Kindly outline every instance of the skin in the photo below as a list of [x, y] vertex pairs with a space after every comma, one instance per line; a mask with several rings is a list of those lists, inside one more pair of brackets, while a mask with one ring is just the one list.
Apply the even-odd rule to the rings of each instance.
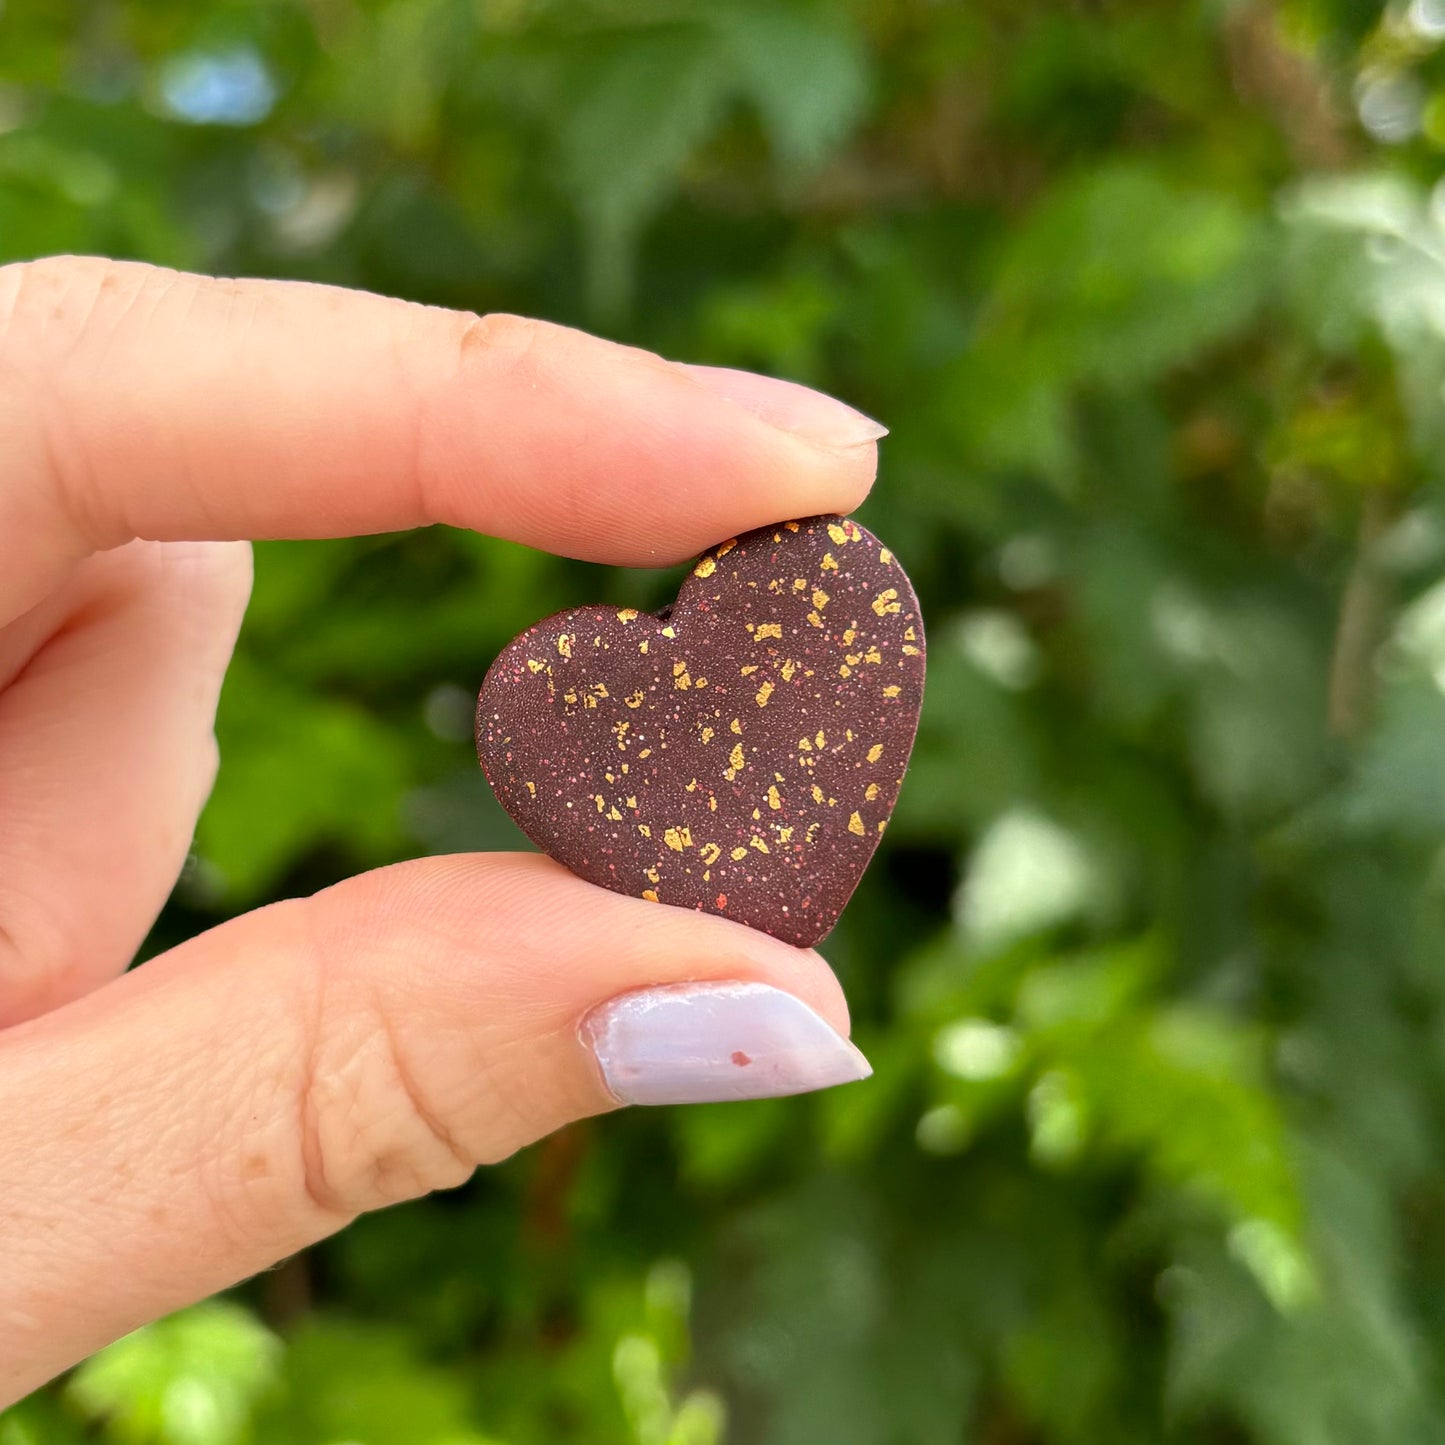
[[454, 313], [326, 287], [204, 278], [85, 258], [54, 258], [0, 270], [0, 1085], [0, 1408], [130, 1329], [254, 1274], [370, 1210], [460, 1182], [569, 1121], [614, 1107], [576, 1027], [588, 1009], [625, 990], [686, 979], [755, 979], [795, 993], [846, 1034], [846, 1005], [824, 960], [717, 917], [664, 908], [597, 889], [537, 855], [459, 855], [399, 864], [233, 920], [128, 973], [124, 972], [176, 879], [217, 766], [213, 711], [250, 588], [249, 537], [333, 537], [445, 522], [616, 565], [663, 565], [778, 517], [852, 511], [872, 485], [877, 451], [835, 404], [786, 383], [686, 367], [542, 322]]

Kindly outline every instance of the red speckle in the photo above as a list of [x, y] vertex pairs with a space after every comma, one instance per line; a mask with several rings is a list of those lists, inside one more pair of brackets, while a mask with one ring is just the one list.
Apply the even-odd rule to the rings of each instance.
[[734, 1051], [731, 1055], [731, 1062], [740, 1067], [745, 1067], [751, 1064], [752, 1060], [744, 1051]]
[[726, 893], [719, 893], [716, 898], [716, 906], [721, 909], [727, 906], [728, 899]]

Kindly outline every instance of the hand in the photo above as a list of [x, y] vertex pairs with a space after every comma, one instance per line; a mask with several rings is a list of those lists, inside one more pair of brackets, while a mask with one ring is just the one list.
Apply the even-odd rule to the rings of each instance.
[[789, 1092], [862, 1075], [840, 992], [823, 959], [727, 921], [611, 894], [532, 854], [432, 858], [381, 870], [235, 920], [124, 973], [176, 878], [215, 772], [214, 705], [250, 587], [249, 537], [325, 537], [448, 522], [588, 559], [633, 566], [672, 563], [727, 535], [788, 516], [853, 509], [872, 483], [879, 428], [841, 404], [785, 382], [677, 364], [554, 326], [505, 316], [480, 318], [312, 285], [207, 279], [83, 258], [0, 267], [0, 1263], [0, 1407], [131, 1328], [255, 1273], [375, 1207], [452, 1185], [568, 1121], [629, 1102], [684, 1101], [732, 1094], [727, 1049], [749, 1047], [768, 1065], [753, 1092]]

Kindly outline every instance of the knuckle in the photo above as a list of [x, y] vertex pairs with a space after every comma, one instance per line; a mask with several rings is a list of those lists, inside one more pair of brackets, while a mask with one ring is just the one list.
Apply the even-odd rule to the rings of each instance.
[[54, 256], [0, 266], [0, 414], [20, 420], [19, 441], [6, 460], [22, 470], [17, 480], [35, 485], [94, 546], [111, 547], [126, 539], [124, 533], [103, 522], [96, 468], [91, 459], [80, 412], [67, 401], [73, 372], [103, 354], [103, 347], [92, 346], [130, 313], [139, 298], [170, 287], [177, 273], [143, 265], [84, 256]]
[[303, 1186], [307, 1197], [325, 1213], [349, 1217], [464, 1183], [480, 1161], [471, 1158], [427, 1096], [415, 1062], [395, 1028], [385, 1001], [355, 979], [328, 980], [324, 959], [304, 1051], [296, 1117]]
[[114, 299], [124, 305], [145, 287], [172, 276], [170, 272], [138, 264], [84, 256], [55, 256], [0, 265], [0, 355], [16, 362], [33, 361], [37, 349], [46, 350], [75, 340], [93, 324], [99, 302]]
[[549, 323], [509, 313], [464, 314], [459, 325], [458, 356], [460, 368], [466, 372], [477, 366], [510, 373], [540, 370], [549, 340], [558, 334], [560, 329]]

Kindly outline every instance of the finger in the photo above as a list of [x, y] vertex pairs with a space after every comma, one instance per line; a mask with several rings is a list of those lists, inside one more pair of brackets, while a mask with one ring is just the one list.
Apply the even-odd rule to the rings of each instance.
[[0, 636], [0, 1027], [56, 1006], [120, 972], [131, 960], [176, 881], [215, 772], [214, 718], [219, 690], [250, 587], [250, 547], [239, 543], [138, 543], [86, 560], [48, 601]]
[[[494, 855], [420, 861], [351, 880], [314, 897], [245, 916], [154, 961], [88, 998], [0, 1037], [0, 1372], [0, 1406], [137, 1324], [239, 1280], [340, 1227], [357, 1213], [450, 1185], [568, 1121], [616, 1106], [619, 1097], [681, 1100], [794, 1091], [862, 1077], [868, 1067], [847, 1043], [843, 999], [822, 958], [719, 918], [622, 897], [584, 883], [537, 855]], [[734, 981], [723, 992], [695, 981]]]
[[219, 281], [129, 264], [60, 257], [0, 268], [0, 423], [8, 442], [0, 464], [0, 537], [27, 539], [0, 571], [0, 619], [34, 603], [66, 562], [135, 537], [166, 539], [342, 535], [445, 522], [588, 558], [641, 566], [676, 560], [731, 533], [794, 515], [850, 510], [864, 497], [875, 473], [877, 425], [817, 393], [736, 373], [686, 368], [561, 327], [507, 316], [476, 317], [322, 286], [260, 281]]

